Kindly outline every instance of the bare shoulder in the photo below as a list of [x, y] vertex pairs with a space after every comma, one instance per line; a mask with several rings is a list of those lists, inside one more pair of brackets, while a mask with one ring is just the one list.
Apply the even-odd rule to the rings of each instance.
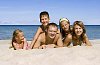
[[41, 33], [39, 36], [40, 39], [44, 39], [45, 37], [45, 33]]
[[39, 28], [38, 26], [37, 33], [42, 33], [43, 31], [40, 26]]

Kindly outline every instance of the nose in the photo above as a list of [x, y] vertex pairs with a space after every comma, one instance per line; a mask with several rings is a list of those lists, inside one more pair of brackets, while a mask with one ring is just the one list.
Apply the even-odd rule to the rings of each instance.
[[76, 30], [79, 31], [79, 29]]
[[42, 23], [46, 23], [46, 20], [43, 20]]

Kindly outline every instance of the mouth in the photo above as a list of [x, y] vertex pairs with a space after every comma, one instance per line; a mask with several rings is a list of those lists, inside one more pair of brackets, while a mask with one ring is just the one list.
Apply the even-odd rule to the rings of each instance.
[[79, 35], [83, 34], [81, 32], [77, 32], [78, 36]]
[[21, 41], [24, 41], [24, 39], [21, 39]]
[[44, 22], [43, 25], [47, 25], [49, 23]]
[[54, 38], [55, 36], [56, 35], [52, 34], [51, 33], [50, 38]]
[[64, 28], [65, 31], [68, 31], [68, 28]]

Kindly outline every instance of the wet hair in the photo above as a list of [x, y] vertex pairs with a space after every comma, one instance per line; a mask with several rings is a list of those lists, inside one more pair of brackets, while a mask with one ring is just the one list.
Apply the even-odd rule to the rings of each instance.
[[84, 36], [86, 32], [85, 26], [84, 25], [82, 21], [75, 21], [73, 25], [73, 30], [72, 31], [73, 33], [72, 34], [74, 39], [77, 39], [75, 32], [75, 27], [74, 29], [75, 25], [76, 25], [80, 26], [83, 30], [83, 32], [80, 37], [82, 41], [84, 40]]
[[55, 27], [57, 27], [58, 30], [58, 27], [56, 23], [49, 23], [46, 28], [48, 30], [50, 26]]
[[49, 15], [50, 14], [46, 11], [44, 11], [40, 13], [40, 21], [41, 23], [41, 18], [43, 15], [47, 15], [48, 17], [49, 18], [50, 18]]
[[13, 32], [12, 43], [12, 47], [14, 47], [13, 44], [13, 42], [17, 42], [16, 41], [15, 37], [20, 33], [24, 31], [21, 31], [23, 30], [17, 29]]
[[62, 29], [61, 24], [62, 21], [66, 21], [69, 25], [69, 29], [68, 33], [71, 33], [70, 25], [70, 21], [66, 18], [61, 18], [59, 21], [60, 30], [62, 37], [65, 37], [66, 36], [66, 32]]

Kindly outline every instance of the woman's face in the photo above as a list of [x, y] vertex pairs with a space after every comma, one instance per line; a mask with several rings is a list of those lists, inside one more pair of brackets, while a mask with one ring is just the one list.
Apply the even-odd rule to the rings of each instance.
[[74, 27], [75, 31], [75, 34], [78, 36], [80, 36], [83, 32], [82, 26], [81, 28], [79, 25], [75, 25]]
[[61, 27], [65, 32], [68, 31], [69, 31], [69, 23], [65, 21], [62, 21], [61, 23]]

